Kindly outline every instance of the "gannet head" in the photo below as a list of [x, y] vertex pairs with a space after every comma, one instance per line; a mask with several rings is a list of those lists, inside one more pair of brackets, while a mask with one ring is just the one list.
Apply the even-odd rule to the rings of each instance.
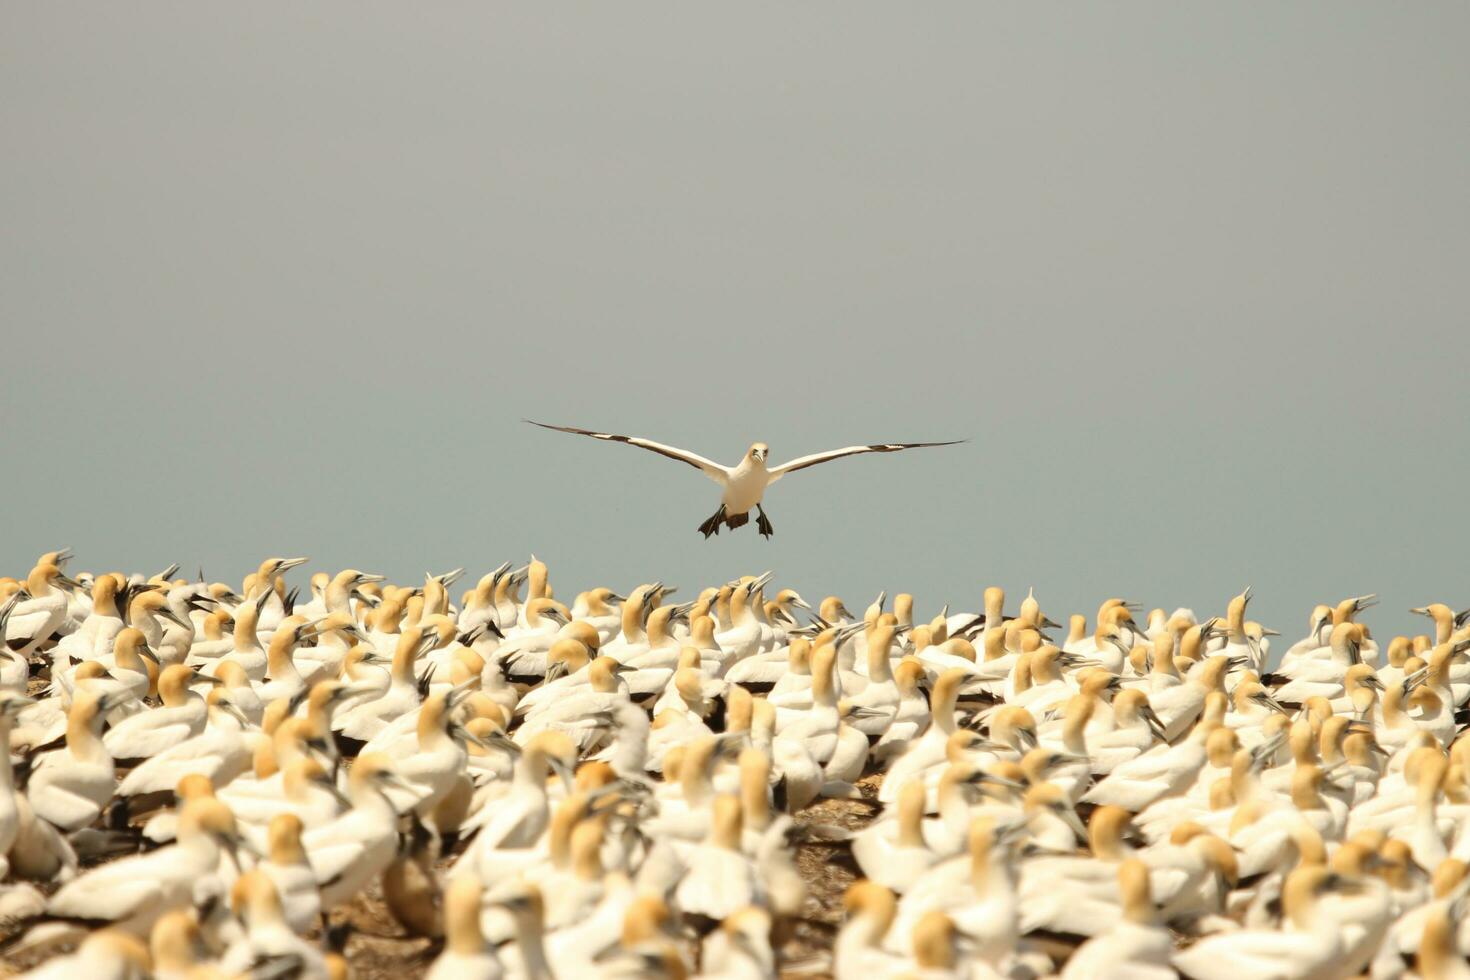
[[268, 826], [268, 853], [272, 862], [278, 865], [303, 863], [306, 859], [301, 840], [304, 825], [299, 817], [293, 813], [281, 813], [272, 818]]
[[231, 852], [241, 841], [235, 818], [231, 810], [223, 803], [210, 796], [198, 796], [190, 799], [181, 811], [179, 833], [181, 840], [190, 835], [210, 837]]
[[264, 871], [256, 869], [241, 875], [232, 885], [230, 897], [231, 905], [237, 916], [247, 921], [254, 919], [274, 920], [282, 915], [281, 901], [278, 890], [274, 883]]
[[956, 927], [952, 919], [941, 910], [931, 910], [923, 915], [914, 927], [912, 935], [913, 957], [921, 970], [951, 970], [956, 960], [955, 943]]
[[369, 752], [359, 756], [350, 771], [348, 776], [349, 784], [355, 795], [369, 789], [381, 793], [387, 788], [394, 788], [403, 791], [411, 790], [410, 785], [395, 773], [393, 760], [383, 753]]
[[154, 965], [158, 972], [186, 975], [200, 965], [200, 951], [205, 948], [194, 909], [175, 909], [158, 920], [151, 933], [149, 943]]
[[896, 899], [890, 890], [874, 882], [863, 879], [850, 886], [843, 897], [843, 906], [851, 914], [870, 914], [882, 923], [886, 933], [886, 928], [892, 921], [896, 913]]
[[293, 568], [307, 563], [310, 559], [305, 557], [297, 558], [269, 558], [262, 562], [258, 569], [257, 574], [263, 578], [272, 579]]
[[764, 465], [768, 456], [769, 450], [767, 444], [760, 442], [755, 442], [749, 448], [747, 454], [747, 458], [754, 463]]

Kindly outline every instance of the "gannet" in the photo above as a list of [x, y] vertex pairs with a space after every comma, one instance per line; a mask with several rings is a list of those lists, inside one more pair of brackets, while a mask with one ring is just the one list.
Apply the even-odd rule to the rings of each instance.
[[757, 511], [757, 527], [761, 535], [768, 538], [773, 535], [773, 527], [762, 506], [763, 495], [769, 486], [786, 475], [809, 467], [849, 456], [870, 453], [889, 453], [906, 449], [954, 445], [965, 440], [909, 443], [885, 443], [851, 446], [804, 456], [770, 468], [766, 465], [769, 449], [765, 442], [752, 443], [740, 463], [732, 467], [723, 466], [694, 453], [639, 437], [597, 432], [573, 427], [547, 424], [527, 419], [529, 423], [545, 428], [635, 446], [693, 466], [720, 485], [723, 489], [720, 508], [697, 528], [707, 538], [719, 532], [721, 524], [733, 530], [747, 524], [752, 507]]
[[156, 920], [171, 909], [190, 903], [199, 879], [215, 874], [220, 868], [222, 852], [233, 855], [238, 847], [249, 847], [240, 836], [232, 813], [221, 802], [207, 798], [192, 799], [179, 818], [177, 844], [144, 854], [136, 855], [93, 869], [59, 889], [48, 903], [49, 915], [82, 920], [92, 924], [109, 923], [135, 934], [146, 934]]

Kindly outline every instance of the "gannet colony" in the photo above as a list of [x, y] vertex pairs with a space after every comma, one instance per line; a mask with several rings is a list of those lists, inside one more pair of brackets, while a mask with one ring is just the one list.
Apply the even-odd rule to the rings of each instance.
[[385, 974], [372, 957], [388, 936], [416, 944], [396, 973], [444, 978], [921, 977], [1466, 977], [1470, 934], [1470, 740], [1460, 730], [1470, 689], [1470, 615], [1435, 601], [1422, 607], [1423, 635], [1375, 638], [1365, 617], [1372, 595], [1314, 607], [1285, 638], [1248, 618], [1249, 588], [1205, 616], [1107, 597], [1096, 610], [1048, 617], [1037, 598], [976, 589], [975, 611], [925, 610], [909, 594], [881, 595], [856, 616], [836, 595], [811, 605], [768, 573], [686, 589], [635, 580], [557, 596], [545, 563], [501, 564], [463, 591], [460, 569], [399, 585], [351, 568], [287, 583], [302, 558], [269, 558], [238, 583], [133, 572], [76, 572], [65, 549], [0, 582], [0, 932], [7, 966], [57, 978], [337, 977]]

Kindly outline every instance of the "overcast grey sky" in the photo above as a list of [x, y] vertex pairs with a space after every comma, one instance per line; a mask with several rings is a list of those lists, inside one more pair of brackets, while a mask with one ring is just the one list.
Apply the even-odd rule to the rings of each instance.
[[[1470, 605], [1464, 538], [1470, 306], [1470, 7], [1462, 3], [785, 4], [11, 3], [0, 14], [0, 318], [3, 322], [4, 571], [21, 572], [41, 549], [72, 545], [80, 568], [156, 568], [175, 560], [233, 580], [267, 554], [309, 554], [316, 570], [355, 566], [408, 579], [464, 563], [475, 573], [532, 550], [550, 561], [560, 591], [662, 578], [690, 587], [769, 567], [812, 598], [836, 591], [856, 607], [882, 587], [974, 609], [983, 585], [1035, 586], [1048, 612], [1088, 611], [1109, 594], [1212, 612], [1253, 583], [1257, 617], [1298, 637], [1312, 603], [1375, 590], [1386, 604], [1368, 621], [1389, 632], [1420, 624], [1403, 610], [1431, 600]], [[762, 438], [778, 460], [855, 441], [970, 438], [959, 447], [845, 461], [794, 476], [771, 490], [772, 543], [746, 529], [705, 542], [694, 529], [717, 505], [717, 490], [694, 471], [650, 454], [523, 426], [521, 416], [645, 435], [728, 461]]]

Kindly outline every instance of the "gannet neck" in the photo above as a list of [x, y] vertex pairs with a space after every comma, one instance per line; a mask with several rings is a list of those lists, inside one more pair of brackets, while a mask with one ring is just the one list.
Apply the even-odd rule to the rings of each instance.
[[914, 598], [912, 594], [906, 593], [895, 594], [893, 606], [896, 622], [899, 627], [910, 627], [914, 626], [913, 614]]
[[715, 602], [715, 615], [720, 632], [726, 631], [734, 628], [735, 623], [732, 617], [732, 606], [734, 589], [727, 584], [718, 591]]
[[1325, 804], [1320, 793], [1320, 786], [1323, 779], [1321, 769], [1313, 763], [1299, 764], [1292, 778], [1291, 795], [1292, 804], [1299, 810], [1304, 812], [1325, 809]]
[[922, 824], [927, 798], [927, 790], [922, 780], [912, 780], [904, 785], [898, 798], [897, 831], [897, 842], [900, 847], [922, 849], [926, 847], [922, 831]]
[[489, 950], [481, 929], [481, 906], [483, 887], [477, 875], [471, 874], [459, 874], [449, 884], [444, 893], [444, 923], [447, 948], [456, 955], [466, 957], [483, 955]]
[[894, 628], [886, 623], [880, 622], [874, 626], [868, 637], [867, 650], [867, 662], [869, 683], [885, 683], [892, 680], [891, 667], [891, 650], [894, 637]]
[[1248, 588], [1239, 595], [1232, 599], [1228, 606], [1227, 613], [1227, 621], [1231, 642], [1245, 643], [1245, 612], [1251, 597], [1252, 590]]
[[116, 602], [117, 588], [117, 581], [110, 575], [100, 575], [94, 581], [92, 591], [92, 610], [95, 615], [116, 619], [122, 618]]
[[771, 764], [770, 757], [762, 750], [755, 748], [747, 748], [742, 751], [738, 761], [743, 824], [745, 828], [762, 834], [770, 826], [771, 814], [768, 789]]
[[812, 678], [812, 690], [814, 706], [836, 709], [837, 701], [833, 678], [836, 656], [836, 651], [831, 645], [824, 645], [813, 652], [811, 660]]
[[931, 710], [932, 722], [938, 731], [947, 736], [953, 733], [957, 727], [954, 713], [960, 687], [969, 674], [962, 668], [953, 668], [943, 672], [935, 682], [931, 692]]
[[741, 850], [742, 816], [742, 807], [738, 798], [731, 796], [719, 796], [713, 801], [711, 827], [708, 838], [708, 843], [715, 847], [737, 852]]
[[414, 667], [422, 646], [424, 637], [423, 630], [417, 626], [409, 626], [400, 633], [395, 649], [390, 672], [393, 684], [403, 686], [413, 687], [416, 683]]
[[716, 650], [718, 646], [714, 638], [715, 626], [714, 620], [709, 615], [703, 615], [691, 620], [690, 635], [691, 642], [702, 650]]
[[845, 945], [849, 935], [853, 944], [861, 948], [876, 949], [880, 947], [895, 918], [897, 905], [895, 897], [891, 891], [871, 881], [861, 880], [850, 886], [844, 896], [843, 903], [850, 916], [843, 928], [839, 944]]
[[631, 592], [622, 605], [620, 621], [623, 638], [628, 644], [636, 644], [646, 641], [643, 627], [645, 602], [644, 598], [647, 593], [647, 586], [641, 586]]
[[649, 614], [645, 631], [649, 648], [658, 648], [672, 644], [674, 640], [669, 630], [670, 621], [675, 611], [673, 607], [659, 607]]
[[586, 814], [589, 802], [588, 795], [579, 792], [570, 794], [552, 812], [548, 827], [548, 853], [553, 867], [559, 870], [565, 870], [570, 867], [572, 850], [571, 839], [573, 830]]
[[27, 576], [26, 583], [27, 592], [35, 599], [49, 598], [57, 592], [53, 584], [61, 572], [54, 564], [37, 564]]
[[713, 794], [713, 787], [710, 778], [712, 765], [720, 744], [713, 736], [705, 736], [695, 741], [686, 748], [679, 772], [681, 790], [686, 803], [691, 806], [696, 806], [708, 800]]
[[1123, 907], [1124, 918], [1139, 925], [1152, 926], [1157, 922], [1157, 915], [1151, 892], [1149, 868], [1142, 860], [1131, 858], [1121, 864], [1119, 870], [1119, 884]]
[[1070, 699], [1064, 709], [1063, 742], [1067, 752], [1085, 758], [1089, 757], [1085, 731], [1095, 712], [1096, 698], [1090, 695], [1080, 694]]
[[272, 637], [267, 654], [267, 672], [271, 680], [301, 680], [300, 675], [294, 663], [293, 656], [297, 643], [295, 629], [284, 626], [277, 629]]
[[788, 647], [788, 672], [799, 676], [810, 674], [810, 665], [811, 643], [804, 636], [793, 637]]

